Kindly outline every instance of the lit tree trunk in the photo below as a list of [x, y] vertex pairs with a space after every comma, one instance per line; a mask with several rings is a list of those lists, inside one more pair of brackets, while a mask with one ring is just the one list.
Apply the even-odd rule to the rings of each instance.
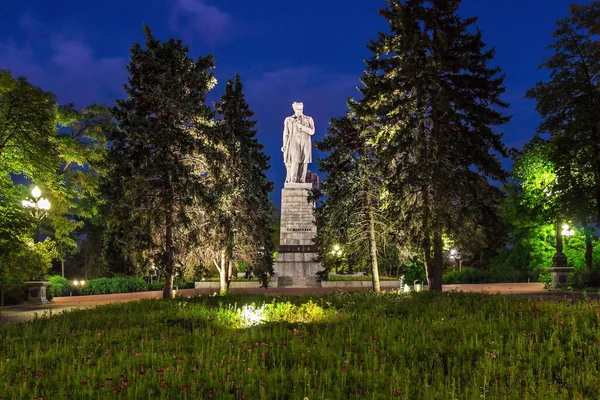
[[65, 275], [65, 270], [64, 263], [64, 259], [59, 260], [61, 261], [61, 275], [64, 279]]
[[375, 230], [375, 218], [373, 209], [372, 194], [369, 187], [366, 194], [367, 198], [367, 209], [369, 221], [369, 248], [370, 258], [372, 269], [372, 279], [373, 289], [376, 293], [381, 291], [380, 286], [378, 266], [377, 255], [377, 250]]
[[229, 288], [228, 279], [227, 280], [228, 267], [226, 258], [226, 254], [225, 250], [221, 250], [220, 255], [220, 265], [219, 269], [220, 277], [220, 292], [221, 294], [225, 294], [228, 292]]
[[165, 232], [166, 258], [165, 268], [166, 272], [166, 276], [165, 285], [163, 289], [163, 299], [168, 299], [173, 297], [174, 266], [173, 241], [172, 226], [173, 215], [173, 211], [171, 210], [167, 217]]
[[229, 265], [227, 281], [227, 291], [229, 291], [232, 278], [233, 274], [233, 263], [230, 258], [228, 263]]
[[428, 235], [423, 242], [422, 248], [423, 248], [426, 277], [430, 289], [432, 285], [433, 273], [433, 261], [431, 255], [431, 241]]
[[440, 231], [436, 230], [433, 237], [433, 260], [430, 272], [429, 281], [429, 291], [442, 291], [442, 278], [443, 256], [443, 244], [442, 235]]

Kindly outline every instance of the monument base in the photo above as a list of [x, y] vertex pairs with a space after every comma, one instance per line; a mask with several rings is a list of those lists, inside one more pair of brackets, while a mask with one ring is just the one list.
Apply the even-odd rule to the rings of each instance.
[[286, 183], [282, 192], [280, 243], [274, 267], [275, 274], [278, 279], [278, 287], [312, 287], [318, 285], [316, 275], [322, 268], [320, 263], [316, 261], [317, 251], [314, 241], [316, 233], [316, 226], [314, 222], [314, 203], [308, 201], [309, 190], [313, 187], [312, 183]]
[[551, 284], [549, 285], [549, 289], [555, 289], [568, 286], [568, 279], [569, 273], [573, 271], [573, 267], [551, 267], [546, 270], [551, 273]]
[[47, 292], [46, 288], [52, 284], [47, 281], [29, 281], [25, 282], [27, 287], [28, 295], [27, 303], [32, 304], [45, 304], [49, 302], [46, 292]]

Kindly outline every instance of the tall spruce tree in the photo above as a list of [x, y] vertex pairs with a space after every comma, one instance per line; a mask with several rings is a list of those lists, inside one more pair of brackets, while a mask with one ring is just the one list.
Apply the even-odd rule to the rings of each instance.
[[550, 133], [550, 158], [556, 169], [558, 188], [562, 193], [570, 193], [572, 202], [580, 203], [585, 214], [590, 203], [595, 209], [596, 221], [600, 226], [600, 41], [597, 37], [600, 33], [600, 1], [594, 1], [587, 5], [574, 4], [570, 8], [570, 15], [556, 23], [557, 27], [553, 34], [555, 42], [548, 48], [554, 52], [539, 67], [550, 72], [550, 79], [545, 82], [538, 82], [535, 87], [527, 92], [527, 97], [535, 99], [537, 103], [536, 109], [544, 119], [537, 130], [541, 133]]
[[329, 153], [327, 157], [319, 160], [319, 169], [328, 175], [315, 194], [317, 198], [324, 198], [316, 212], [317, 229], [318, 234], [316, 239], [321, 261], [327, 261], [331, 249], [338, 244], [342, 245], [344, 257], [353, 264], [358, 264], [365, 259], [370, 266], [373, 288], [375, 292], [380, 292], [379, 271], [379, 254], [391, 233], [385, 212], [382, 207], [385, 197], [382, 191], [382, 177], [372, 151], [361, 135], [363, 128], [355, 117], [350, 114], [344, 117], [332, 120], [328, 132], [323, 141], [315, 143], [318, 150]]
[[227, 82], [221, 101], [215, 105], [218, 117], [215, 123], [215, 132], [222, 155], [222, 162], [216, 164], [213, 173], [214, 190], [218, 200], [213, 211], [207, 214], [207, 220], [212, 222], [205, 225], [206, 236], [211, 238], [209, 252], [213, 263], [219, 272], [222, 292], [228, 291], [235, 265], [244, 263], [254, 275], [258, 276], [265, 287], [272, 272], [274, 245], [272, 239], [272, 229], [273, 207], [269, 195], [273, 189], [265, 174], [269, 167], [269, 159], [263, 151], [264, 147], [256, 138], [256, 121], [252, 120], [254, 114], [246, 102], [240, 77], [236, 75], [235, 79]]
[[390, 205], [396, 216], [396, 232], [405, 234], [405, 240], [422, 251], [431, 290], [442, 290], [443, 235], [458, 238], [486, 232], [483, 228], [495, 214], [502, 195], [500, 190], [491, 184], [490, 180], [504, 180], [506, 176], [497, 154], [507, 156], [499, 134], [492, 128], [510, 121], [501, 111], [508, 106], [499, 97], [504, 91], [500, 69], [488, 66], [495, 52], [486, 48], [480, 31], [472, 28], [477, 18], [462, 18], [457, 14], [460, 0], [387, 0], [387, 7], [379, 11], [389, 24], [390, 33], [382, 33], [368, 46], [373, 55], [368, 61], [361, 90], [364, 99], [351, 104], [351, 109], [367, 128], [362, 132], [385, 173], [385, 188], [393, 199]]
[[163, 297], [172, 297], [174, 275], [195, 237], [188, 235], [188, 227], [192, 224], [185, 208], [195, 203], [209, 200], [204, 182], [206, 166], [212, 160], [208, 125], [212, 116], [210, 108], [205, 103], [206, 94], [216, 82], [211, 70], [214, 66], [213, 56], [199, 57], [196, 61], [188, 56], [188, 47], [183, 45], [181, 40], [170, 39], [163, 43], [154, 38], [149, 27], [143, 26], [146, 36], [145, 49], [137, 42], [131, 49], [131, 59], [127, 69], [130, 75], [125, 89], [129, 98], [118, 101], [112, 113], [120, 124], [110, 137], [112, 143], [108, 163], [110, 167], [104, 187], [109, 208], [109, 228], [113, 244], [125, 250], [120, 254], [141, 254], [152, 260], [166, 278]]

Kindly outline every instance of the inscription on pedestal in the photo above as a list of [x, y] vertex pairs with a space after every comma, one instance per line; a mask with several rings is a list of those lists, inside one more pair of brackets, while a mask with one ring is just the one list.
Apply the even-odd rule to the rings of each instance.
[[278, 252], [281, 253], [316, 253], [317, 251], [317, 246], [315, 245], [280, 245], [279, 248]]
[[316, 261], [317, 253], [317, 248], [313, 241], [316, 234], [316, 226], [314, 220], [314, 204], [308, 201], [309, 190], [313, 188], [311, 183], [286, 183], [282, 192], [282, 201], [280, 239], [277, 258], [274, 269], [278, 277], [314, 277], [321, 269], [321, 265]]

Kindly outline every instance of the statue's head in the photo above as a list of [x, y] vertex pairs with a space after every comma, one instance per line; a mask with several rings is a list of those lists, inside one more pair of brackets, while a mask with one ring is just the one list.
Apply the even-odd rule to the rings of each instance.
[[292, 105], [292, 107], [296, 115], [302, 115], [303, 111], [303, 103], [301, 102], [294, 102]]

